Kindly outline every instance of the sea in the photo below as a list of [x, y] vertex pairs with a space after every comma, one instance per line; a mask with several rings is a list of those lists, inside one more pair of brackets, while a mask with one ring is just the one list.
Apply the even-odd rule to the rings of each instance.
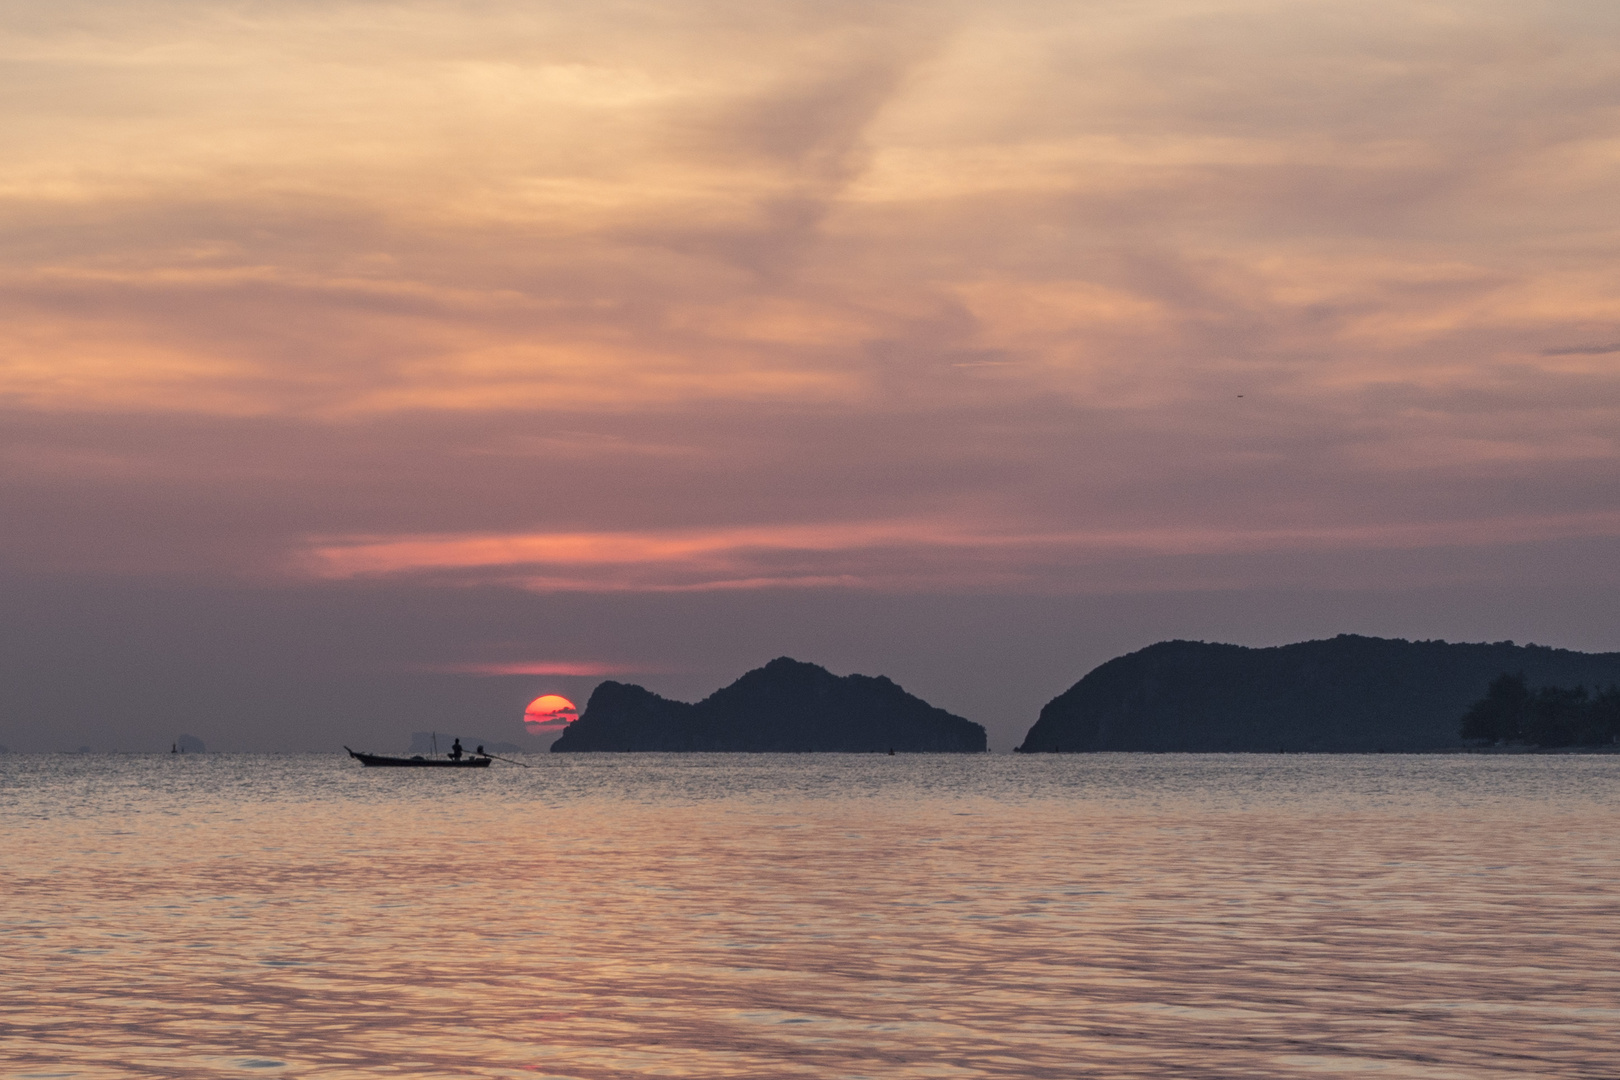
[[0, 756], [0, 1074], [9, 1080], [163, 1078], [886, 1078], [1620, 1078], [1620, 756], [1194, 755], [548, 755], [482, 770], [366, 769], [340, 755]]

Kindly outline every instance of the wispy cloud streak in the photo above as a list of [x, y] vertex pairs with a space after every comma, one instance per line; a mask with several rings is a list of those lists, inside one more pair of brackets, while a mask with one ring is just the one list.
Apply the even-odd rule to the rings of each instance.
[[1614, 343], [1591, 345], [1578, 345], [1557, 347], [1543, 350], [1543, 355], [1558, 356], [1606, 355], [1620, 353], [1620, 342]]
[[532, 660], [506, 662], [498, 661], [437, 664], [424, 666], [421, 670], [447, 674], [461, 674], [483, 676], [548, 676], [593, 677], [632, 674], [665, 674], [668, 669], [662, 666], [588, 661], [568, 661]]
[[308, 552], [307, 571], [328, 578], [438, 574], [463, 583], [500, 582], [539, 591], [691, 591], [796, 587], [908, 589], [984, 585], [1016, 588], [1060, 582], [1065, 572], [1097, 558], [1320, 552], [1467, 547], [1593, 537], [1620, 538], [1620, 511], [1418, 523], [1389, 523], [1307, 528], [1255, 528], [1173, 527], [1026, 532], [974, 529], [952, 519], [871, 522], [695, 531], [360, 538], [318, 543]]

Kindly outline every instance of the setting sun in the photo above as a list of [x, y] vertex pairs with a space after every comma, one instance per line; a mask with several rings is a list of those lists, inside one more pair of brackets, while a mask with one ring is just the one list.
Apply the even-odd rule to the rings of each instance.
[[523, 718], [524, 727], [532, 734], [545, 734], [558, 732], [578, 718], [577, 708], [572, 701], [560, 695], [549, 694], [533, 699], [526, 708]]

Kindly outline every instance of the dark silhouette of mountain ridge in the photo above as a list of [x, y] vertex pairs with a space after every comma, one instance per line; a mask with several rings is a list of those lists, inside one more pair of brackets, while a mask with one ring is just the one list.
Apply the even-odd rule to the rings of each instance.
[[1103, 663], [1044, 707], [1019, 752], [1110, 751], [1224, 752], [1281, 750], [1327, 752], [1426, 751], [1461, 748], [1460, 719], [1500, 674], [1523, 673], [1531, 684], [1599, 687], [1620, 681], [1620, 653], [1591, 654], [1509, 642], [1471, 644], [1346, 636], [1266, 648], [1187, 641], [1162, 642]]
[[551, 747], [552, 752], [613, 751], [877, 752], [983, 752], [987, 747], [984, 727], [929, 705], [884, 677], [836, 676], [819, 666], [782, 657], [750, 672], [696, 704], [668, 700], [639, 686], [606, 680], [593, 691], [583, 712]]

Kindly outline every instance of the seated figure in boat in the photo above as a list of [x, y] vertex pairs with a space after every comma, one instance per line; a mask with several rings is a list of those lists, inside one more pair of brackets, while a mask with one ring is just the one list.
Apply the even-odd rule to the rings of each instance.
[[459, 761], [463, 755], [463, 749], [458, 736], [455, 740], [449, 753], [450, 760]]

